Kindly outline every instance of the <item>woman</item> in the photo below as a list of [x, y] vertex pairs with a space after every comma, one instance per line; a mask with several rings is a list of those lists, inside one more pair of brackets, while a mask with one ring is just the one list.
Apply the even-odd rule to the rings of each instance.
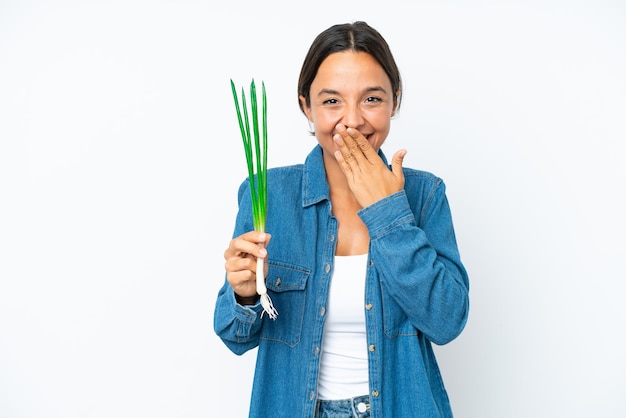
[[[431, 345], [448, 343], [462, 332], [468, 316], [468, 277], [460, 259], [443, 181], [430, 173], [401, 167], [406, 150], [396, 151], [389, 166], [381, 148], [390, 131], [391, 120], [401, 104], [401, 77], [385, 38], [364, 22], [334, 25], [318, 35], [305, 58], [298, 83], [299, 106], [312, 125], [318, 143], [302, 164], [268, 170], [267, 234], [253, 231], [249, 185], [246, 180], [239, 189], [239, 208], [233, 238], [225, 252], [226, 281], [218, 295], [214, 319], [215, 332], [236, 355], [258, 347], [257, 359], [249, 417], [452, 417], [452, 412]], [[256, 257], [266, 258], [266, 286], [279, 316], [274, 320], [263, 314], [255, 287]]]

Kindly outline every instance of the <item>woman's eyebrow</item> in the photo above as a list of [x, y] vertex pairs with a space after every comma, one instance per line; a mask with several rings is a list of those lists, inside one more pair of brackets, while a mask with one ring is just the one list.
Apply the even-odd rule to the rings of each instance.
[[339, 95], [339, 92], [335, 90], [329, 89], [323, 88], [325, 89], [320, 90], [317, 95], [318, 97], [326, 94], [327, 95]]
[[[324, 88], [319, 91], [317, 95], [318, 97], [324, 95], [340, 95], [339, 91], [331, 89]], [[381, 86], [373, 86], [367, 88], [362, 92], [366, 93], [377, 92], [381, 92], [387, 95], [387, 91]]]
[[381, 86], [374, 86], [373, 87], [369, 87], [363, 91], [367, 93], [374, 92], [381, 92], [385, 94], [388, 92]]

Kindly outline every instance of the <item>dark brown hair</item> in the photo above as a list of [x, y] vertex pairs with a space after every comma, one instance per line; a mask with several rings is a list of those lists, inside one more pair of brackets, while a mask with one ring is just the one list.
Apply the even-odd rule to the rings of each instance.
[[[396, 110], [400, 107], [401, 97], [401, 77], [396, 62], [386, 41], [378, 31], [362, 20], [351, 23], [333, 25], [319, 34], [313, 42], [304, 60], [301, 70], [298, 83], [298, 98], [303, 95], [307, 106], [310, 106], [310, 89], [319, 67], [326, 57], [333, 53], [345, 51], [365, 52], [369, 54], [381, 65], [391, 82], [394, 104]], [[298, 100], [300, 108], [304, 112], [303, 104]]]

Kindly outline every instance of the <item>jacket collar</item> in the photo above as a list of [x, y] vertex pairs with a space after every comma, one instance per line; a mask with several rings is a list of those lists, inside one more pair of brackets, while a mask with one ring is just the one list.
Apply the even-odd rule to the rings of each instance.
[[[323, 150], [318, 143], [309, 154], [305, 160], [302, 187], [302, 205], [305, 207], [316, 204], [323, 200], [329, 200], [330, 196], [329, 187], [326, 175], [323, 157]], [[378, 153], [385, 165], [388, 165], [387, 160], [381, 149]]]

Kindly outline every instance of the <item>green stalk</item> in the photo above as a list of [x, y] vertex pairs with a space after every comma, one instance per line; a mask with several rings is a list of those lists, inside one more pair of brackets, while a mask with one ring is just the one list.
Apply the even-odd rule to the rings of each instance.
[[257, 202], [256, 189], [254, 186], [254, 172], [251, 142], [250, 132], [250, 128], [245, 95], [243, 88], [241, 93], [243, 106], [244, 120], [242, 118], [239, 102], [235, 86], [231, 79], [231, 87], [234, 100], [239, 125], [241, 133], [247, 165], [249, 180], [251, 184], [251, 195], [253, 206], [253, 223], [256, 230], [257, 226], [257, 206], [255, 202]]
[[264, 185], [260, 199], [263, 210], [263, 217], [262, 215], [263, 223], [263, 230], [265, 230], [265, 224], [267, 205], [267, 107], [266, 92], [264, 82], [262, 82], [262, 95], [263, 127], [263, 147], [262, 178], [263, 176], [262, 183]]
[[256, 86], [253, 79], [250, 86], [251, 102], [253, 124], [254, 144], [257, 172], [256, 183], [253, 187], [256, 189], [257, 195], [256, 200], [252, 199], [256, 206], [255, 221], [255, 229], [259, 231], [265, 231], [265, 199], [264, 199], [266, 188], [265, 176], [266, 168], [262, 163], [264, 156], [261, 155], [261, 141], [259, 127], [258, 106], [256, 92]]
[[[241, 92], [243, 112], [243, 119], [234, 83], [231, 78], [231, 87], [234, 100], [246, 158], [252, 203], [253, 226], [256, 231], [265, 232], [266, 222], [267, 197], [267, 106], [265, 86], [262, 82], [262, 132], [259, 128], [259, 120], [256, 87], [253, 79], [250, 86], [250, 93], [252, 120], [252, 130], [250, 126], [250, 121], [248, 113], [245, 93], [243, 87]], [[257, 292], [260, 296], [260, 300], [265, 312], [273, 319], [277, 317], [277, 312], [273, 305], [265, 287], [264, 266], [264, 258], [257, 258], [256, 281]], [[259, 243], [261, 247], [265, 243]]]

